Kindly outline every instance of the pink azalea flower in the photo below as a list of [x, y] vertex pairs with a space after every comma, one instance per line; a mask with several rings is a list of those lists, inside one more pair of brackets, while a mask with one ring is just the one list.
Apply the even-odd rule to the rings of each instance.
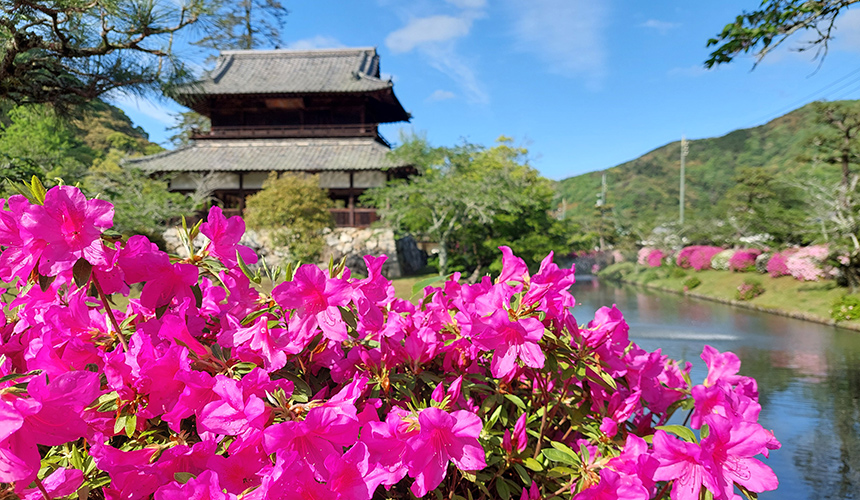
[[245, 224], [243, 219], [237, 215], [228, 219], [224, 217], [220, 207], [212, 206], [205, 222], [200, 225], [200, 232], [211, 240], [206, 248], [210, 254], [216, 257], [229, 267], [236, 267], [238, 263], [236, 256], [238, 252], [244, 262], [248, 264], [256, 263], [258, 258], [255, 252], [250, 248], [239, 243], [245, 231]]
[[544, 366], [545, 357], [538, 343], [543, 336], [544, 328], [543, 324], [535, 318], [524, 318], [517, 321], [511, 321], [506, 310], [498, 310], [489, 317], [482, 319], [481, 331], [473, 336], [475, 343], [480, 347], [487, 350], [495, 350], [491, 364], [491, 371], [494, 377], [504, 378], [512, 374], [517, 368], [517, 360], [521, 360], [524, 365], [534, 368], [540, 368]]
[[653, 455], [659, 463], [654, 475], [654, 480], [674, 480], [671, 496], [671, 500], [698, 500], [701, 489], [703, 485], [711, 492], [717, 491], [718, 479], [711, 473], [714, 467], [712, 458], [697, 445], [669, 436], [665, 431], [659, 430], [653, 436]]
[[319, 268], [313, 265], [306, 264], [299, 267], [294, 276], [293, 281], [282, 283], [273, 289], [272, 295], [277, 303], [285, 309], [296, 309], [296, 314], [291, 321], [290, 327], [299, 329], [302, 335], [306, 335], [319, 325], [325, 337], [338, 342], [348, 340], [347, 330], [337, 306], [345, 306], [350, 300], [352, 293], [350, 284], [344, 280], [327, 278]]
[[173, 482], [160, 488], [156, 491], [154, 496], [155, 500], [236, 500], [236, 495], [223, 492], [218, 478], [218, 474], [212, 471], [205, 471], [198, 476], [191, 478], [186, 484], [180, 484]]
[[445, 477], [449, 460], [462, 470], [472, 471], [481, 469], [486, 466], [483, 449], [477, 440], [482, 428], [482, 421], [474, 414], [463, 410], [447, 413], [437, 408], [431, 407], [421, 411], [418, 418], [420, 426], [420, 433], [409, 441], [412, 452], [412, 458], [409, 464], [409, 475], [416, 479], [411, 488], [415, 495], [421, 497], [438, 486]]
[[743, 377], [737, 375], [741, 364], [739, 358], [732, 352], [721, 353], [711, 346], [705, 345], [701, 357], [708, 367], [708, 375], [704, 383], [705, 387], [715, 385], [719, 379], [733, 385]]
[[502, 253], [503, 257], [503, 264], [502, 271], [496, 281], [498, 283], [504, 283], [511, 281], [525, 282], [529, 278], [528, 269], [523, 259], [516, 257], [508, 246], [500, 246], [499, 249]]
[[715, 416], [706, 419], [710, 430], [709, 435], [701, 441], [702, 449], [708, 451], [713, 460], [717, 485], [713, 491], [716, 499], [731, 500], [734, 496], [734, 483], [738, 484], [753, 492], [759, 493], [776, 489], [778, 485], [778, 479], [771, 469], [752, 456], [765, 452], [772, 438], [772, 434], [764, 429], [758, 424]]
[[102, 200], [87, 200], [80, 190], [71, 186], [57, 186], [47, 190], [43, 206], [34, 206], [22, 216], [21, 225], [38, 239], [43, 240], [46, 244], [41, 257], [39, 272], [47, 276], [54, 276], [71, 268], [79, 258], [83, 258], [92, 265], [105, 264], [104, 248], [100, 238], [101, 230], [111, 227], [114, 212], [113, 207], [109, 202]]
[[268, 421], [271, 411], [260, 397], [252, 394], [246, 395], [236, 380], [220, 375], [216, 375], [213, 390], [219, 397], [202, 408], [198, 420], [198, 425], [201, 430], [223, 435], [238, 436], [242, 441], [248, 438], [253, 434], [260, 433]]
[[[83, 472], [77, 469], [72, 469], [60, 468], [42, 480], [43, 486], [51, 498], [59, 498], [71, 495], [77, 491], [83, 483]], [[27, 488], [22, 491], [21, 500], [45, 500], [42, 492], [37, 488]]]
[[623, 474], [617, 472], [609, 468], [604, 468], [599, 472], [600, 480], [597, 484], [590, 487], [573, 496], [573, 500], [649, 500], [650, 496], [648, 492], [636, 478]]

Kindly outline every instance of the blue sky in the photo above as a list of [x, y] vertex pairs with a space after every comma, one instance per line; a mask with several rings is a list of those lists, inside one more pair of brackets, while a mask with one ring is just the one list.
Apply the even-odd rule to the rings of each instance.
[[[768, 56], [754, 71], [751, 57], [740, 57], [732, 64], [707, 72], [702, 65], [709, 53], [704, 43], [743, 10], [753, 10], [760, 1], [587, 0], [283, 0], [290, 12], [283, 33], [284, 48], [379, 47], [382, 72], [394, 80], [396, 94], [413, 117], [412, 123], [384, 125], [381, 132], [395, 144], [402, 129], [425, 133], [433, 145], [453, 145], [463, 140], [490, 146], [501, 135], [509, 136], [530, 150], [532, 165], [548, 178], [559, 179], [611, 167], [685, 136], [692, 139], [719, 136], [736, 129], [758, 125], [815, 99], [860, 99], [860, 8], [839, 17], [837, 35], [822, 66], [809, 54], [781, 48]], [[167, 145], [171, 115], [183, 108], [169, 101], [143, 101], [121, 96], [113, 100], [157, 142]], [[203, 55], [188, 53], [204, 68]], [[800, 39], [788, 42], [788, 48], [799, 46]]]

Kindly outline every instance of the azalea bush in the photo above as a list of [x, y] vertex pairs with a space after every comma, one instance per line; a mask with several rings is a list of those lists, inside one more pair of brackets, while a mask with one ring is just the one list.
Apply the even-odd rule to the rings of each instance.
[[789, 273], [795, 278], [802, 281], [818, 281], [826, 276], [824, 268], [824, 264], [829, 255], [829, 250], [827, 245], [813, 245], [815, 246], [802, 247], [786, 258], [786, 266]]
[[765, 290], [760, 280], [753, 278], [746, 278], [742, 284], [737, 287], [736, 292], [736, 299], [740, 301], [748, 301], [763, 294]]
[[729, 260], [729, 269], [735, 272], [749, 272], [755, 270], [758, 256], [762, 254], [762, 250], [758, 249], [741, 249], [736, 251], [735, 251]]
[[676, 259], [677, 265], [682, 268], [692, 268], [699, 271], [711, 268], [711, 259], [724, 250], [720, 247], [708, 246], [700, 246], [696, 245], [683, 248], [679, 253]]
[[[690, 363], [677, 363], [658, 351], [648, 353], [629, 340], [627, 324], [620, 310], [606, 307], [581, 326], [572, 316], [574, 271], [557, 267], [549, 255], [534, 274], [505, 246], [500, 276], [462, 285], [457, 274], [424, 288], [416, 303], [395, 298], [392, 284], [379, 273], [385, 258], [366, 257], [367, 278], [353, 278], [343, 265], [248, 269], [257, 257], [239, 243], [245, 223], [213, 207], [206, 221], [183, 231], [188, 258], [169, 257], [141, 235], [122, 240], [109, 234], [114, 209], [104, 201], [86, 199], [77, 189], [62, 185], [46, 192], [34, 181], [30, 198], [16, 196], [0, 201], [0, 277], [10, 288], [0, 329], [0, 484], [3, 496], [30, 499], [88, 498], [172, 500], [438, 498], [723, 499], [777, 488], [777, 477], [756, 457], [778, 448], [780, 442], [757, 422], [760, 410], [755, 381], [740, 375], [738, 357], [706, 346], [701, 356], [709, 373], [700, 385], [690, 381]], [[275, 285], [270, 290], [256, 286], [265, 277]], [[200, 233], [207, 238], [202, 248], [192, 244]], [[131, 286], [140, 288], [139, 297], [129, 294]]]
[[660, 267], [665, 256], [662, 250], [649, 247], [642, 247], [637, 254], [637, 263], [640, 265], [646, 265], [649, 267]]
[[723, 270], [721, 271], [729, 270], [729, 262], [731, 258], [735, 252], [733, 249], [728, 249], [720, 251], [711, 258], [710, 268], [716, 270]]

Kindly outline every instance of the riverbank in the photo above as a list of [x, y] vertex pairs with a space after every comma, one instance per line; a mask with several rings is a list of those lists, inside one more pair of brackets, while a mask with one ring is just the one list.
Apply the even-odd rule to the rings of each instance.
[[[765, 274], [709, 270], [701, 271], [653, 268], [638, 266], [633, 271], [617, 276], [619, 281], [625, 283], [718, 302], [744, 308], [860, 331], [860, 321], [856, 320], [835, 322], [831, 317], [830, 311], [834, 302], [846, 295], [860, 296], [860, 294], [849, 294], [847, 288], [839, 287], [834, 281], [802, 282], [788, 276], [773, 278]], [[736, 300], [737, 289], [748, 279], [755, 279], [764, 289], [764, 293], [748, 301]], [[692, 290], [684, 284], [692, 277], [696, 277], [701, 283]], [[602, 278], [606, 279], [606, 272], [601, 272]], [[606, 271], [612, 271], [611, 265]]]

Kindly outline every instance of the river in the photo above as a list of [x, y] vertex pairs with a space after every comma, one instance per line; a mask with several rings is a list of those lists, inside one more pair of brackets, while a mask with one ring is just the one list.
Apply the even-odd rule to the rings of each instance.
[[577, 302], [574, 314], [580, 324], [588, 322], [600, 306], [617, 304], [630, 326], [630, 339], [651, 352], [659, 348], [674, 358], [694, 363], [693, 383], [701, 383], [708, 372], [700, 356], [704, 345], [736, 353], [742, 361], [741, 374], [753, 377], [758, 381], [762, 411], [759, 423], [773, 431], [783, 446], [763, 460], [779, 476], [780, 486], [776, 491], [760, 494], [761, 500], [860, 499], [860, 333], [785, 317], [738, 308], [718, 303], [625, 285], [616, 285], [595, 280], [578, 282], [572, 290]]

